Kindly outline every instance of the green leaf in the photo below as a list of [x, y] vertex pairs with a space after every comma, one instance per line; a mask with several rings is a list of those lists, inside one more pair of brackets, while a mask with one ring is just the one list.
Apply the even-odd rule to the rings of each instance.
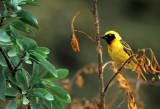
[[35, 87], [41, 88], [45, 88], [45, 84], [44, 86], [42, 83], [39, 83], [35, 84]]
[[29, 53], [27, 52], [25, 52], [25, 56], [23, 58], [24, 62], [25, 61], [29, 59]]
[[48, 101], [54, 100], [53, 95], [49, 93], [46, 89], [40, 88], [35, 88], [33, 91], [34, 95], [43, 99], [50, 100]]
[[36, 104], [32, 105], [31, 109], [43, 109], [42, 105], [40, 104]]
[[4, 7], [5, 9], [2, 15], [4, 17], [6, 17], [9, 11], [5, 8], [7, 7]]
[[12, 9], [14, 9], [14, 8], [10, 1], [6, 0], [5, 1], [6, 6]]
[[25, 63], [27, 64], [31, 64], [33, 63], [29, 60], [26, 60]]
[[16, 50], [14, 47], [13, 49], [8, 52], [8, 55], [9, 57], [13, 57], [17, 55]]
[[4, 57], [0, 51], [0, 65], [4, 67], [5, 66], [7, 66], [6, 62], [4, 58]]
[[21, 35], [19, 41], [20, 39], [23, 45], [23, 48], [26, 50], [34, 50], [37, 46], [36, 42], [33, 40], [33, 39], [22, 36]]
[[20, 37], [19, 36], [15, 28], [11, 25], [10, 24], [11, 33], [12, 31], [13, 35], [16, 39]]
[[48, 48], [44, 47], [37, 47], [38, 50], [39, 48], [39, 50], [44, 52], [45, 54], [49, 54], [50, 50]]
[[25, 84], [26, 82], [27, 87], [29, 87], [29, 74], [26, 70], [22, 68], [22, 74]]
[[28, 93], [24, 90], [22, 90], [22, 94], [24, 95]]
[[52, 102], [53, 109], [64, 109], [63, 103], [57, 98], [59, 97], [54, 96], [54, 98], [55, 98]]
[[48, 93], [44, 96], [46, 99], [46, 100], [50, 101], [54, 100], [54, 98], [52, 94]]
[[5, 100], [5, 92], [6, 90], [5, 91], [6, 84], [6, 80], [4, 74], [4, 66], [3, 68], [0, 64], [0, 98], [1, 100]]
[[34, 85], [38, 82], [39, 78], [39, 64], [38, 64], [34, 62], [33, 66], [33, 70], [32, 75], [30, 81], [30, 87]]
[[18, 1], [16, 0], [12, 0], [12, 3], [11, 1], [12, 6], [16, 9], [18, 4]]
[[4, 30], [0, 29], [0, 41], [3, 42], [11, 42], [10, 38]]
[[20, 20], [38, 29], [39, 29], [38, 22], [36, 18], [30, 13], [22, 9], [20, 10], [16, 13], [19, 18], [20, 16]]
[[56, 70], [58, 77], [55, 78], [61, 79], [65, 78], [68, 74], [70, 72], [66, 69], [60, 69]]
[[9, 76], [8, 79], [14, 84], [19, 87], [20, 87], [20, 84], [16, 81], [15, 77], [11, 76]]
[[13, 45], [13, 43], [11, 42], [4, 42], [0, 41], [0, 45]]
[[[52, 109], [53, 105], [52, 107], [52, 101], [47, 101], [49, 100], [42, 99], [42, 101], [45, 107], [45, 109]], [[54, 100], [53, 99], [53, 101], [54, 101]]]
[[53, 87], [47, 87], [56, 95], [57, 95], [58, 98], [65, 103], [70, 103], [71, 101], [71, 99], [69, 93], [67, 91], [60, 87], [55, 86]]
[[38, 54], [39, 56], [40, 54], [43, 58], [47, 58], [47, 55], [45, 54], [46, 53], [36, 48], [34, 52]]
[[23, 104], [26, 105], [30, 102], [26, 97], [27, 96], [23, 96]]
[[22, 51], [24, 50], [22, 40], [16, 39], [16, 42], [19, 47]]
[[51, 81], [46, 79], [43, 79], [42, 82], [42, 84], [47, 85], [49, 85], [53, 87], [54, 86], [56, 85]]
[[16, 96], [17, 94], [16, 89], [11, 87], [7, 88], [6, 87], [6, 91], [5, 95], [8, 96]]
[[40, 78], [51, 80], [56, 77], [53, 75], [45, 69], [41, 71], [39, 75], [39, 79]]
[[37, 3], [32, 1], [23, 1], [18, 4], [19, 6], [24, 5], [37, 6], [41, 6]]
[[16, 76], [14, 77], [16, 77], [16, 81], [17, 81], [21, 89], [24, 89], [24, 82], [22, 72], [23, 71], [19, 70], [16, 72]]
[[45, 59], [41, 54], [37, 53], [35, 53], [31, 54], [31, 55], [38, 60], [45, 60]]
[[13, 21], [7, 24], [7, 26], [5, 28], [6, 31], [12, 31], [10, 29], [10, 25], [14, 27], [16, 29], [29, 34], [33, 36], [34, 36], [34, 34], [32, 30], [26, 27], [26, 25], [23, 21], [19, 20], [14, 20], [16, 21]]
[[54, 76], [57, 77], [58, 76], [55, 68], [51, 63], [46, 60], [40, 60], [40, 65], [41, 65], [50, 73]]
[[7, 105], [5, 109], [17, 109], [17, 108], [19, 104], [19, 103], [13, 100], [11, 101], [7, 104]]
[[12, 61], [13, 66], [17, 66], [19, 62], [19, 58], [20, 57], [16, 56], [11, 58], [11, 63]]

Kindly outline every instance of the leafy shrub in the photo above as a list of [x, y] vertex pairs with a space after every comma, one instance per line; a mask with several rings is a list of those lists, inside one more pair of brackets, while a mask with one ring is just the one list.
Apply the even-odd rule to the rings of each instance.
[[[40, 6], [36, 2], [27, 0], [0, 0], [0, 2], [3, 6], [4, 9], [0, 11], [0, 84], [0, 99], [4, 101], [9, 101], [5, 109], [16, 109], [17, 107], [21, 107], [25, 109], [28, 108], [37, 109], [41, 109], [45, 106], [45, 109], [63, 109], [64, 107], [62, 102], [66, 103], [70, 103], [71, 99], [69, 94], [66, 90], [61, 87], [55, 85], [52, 81], [54, 79], [61, 79], [65, 78], [68, 74], [68, 69], [57, 69], [48, 61], [46, 59], [50, 51], [47, 47], [39, 47], [36, 42], [32, 39], [18, 33], [19, 31], [24, 32], [34, 37], [34, 32], [28, 26], [28, 25], [33, 27], [39, 30], [38, 22], [36, 18], [30, 13], [22, 8], [23, 5], [34, 6]], [[29, 72], [24, 68], [25, 64], [32, 64], [32, 72]]]

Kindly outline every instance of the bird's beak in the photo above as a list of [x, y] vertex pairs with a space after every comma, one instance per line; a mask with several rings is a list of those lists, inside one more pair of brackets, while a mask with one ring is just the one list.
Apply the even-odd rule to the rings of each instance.
[[104, 35], [99, 37], [102, 39], [105, 39], [106, 37], [106, 35]]

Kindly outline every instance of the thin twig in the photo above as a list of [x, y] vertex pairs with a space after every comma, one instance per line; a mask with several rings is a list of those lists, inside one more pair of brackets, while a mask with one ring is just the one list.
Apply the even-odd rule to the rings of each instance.
[[88, 38], [94, 42], [97, 42], [95, 40], [86, 33], [82, 31], [76, 30], [73, 31], [78, 32], [83, 34], [88, 37]]
[[126, 65], [124, 64], [126, 64], [137, 54], [133, 54], [135, 55], [129, 56], [131, 57], [127, 59], [121, 66], [117, 71], [112, 77], [109, 81], [105, 88], [103, 94], [104, 92], [104, 96], [112, 80], [120, 73], [121, 73], [122, 68]]
[[2, 17], [0, 23], [0, 28], [3, 24], [3, 22], [5, 18], [6, 17]]
[[23, 61], [23, 58], [25, 55], [21, 57], [21, 59], [17, 65], [14, 69], [14, 72], [16, 72], [18, 67], [20, 66]]
[[78, 11], [75, 15], [72, 20], [71, 27], [72, 32], [74, 33], [74, 25], [73, 24], [75, 19], [79, 14], [83, 12], [88, 11], [88, 9], [83, 9], [85, 10]]
[[140, 108], [140, 106], [139, 102], [141, 101], [139, 97], [140, 84], [140, 83], [139, 79], [136, 84], [136, 100], [138, 103], [138, 108]]
[[138, 79], [137, 81], [136, 86], [136, 100], [139, 101], [139, 95], [140, 83], [141, 83]]
[[99, 35], [99, 22], [97, 8], [97, 0], [92, 0], [93, 4], [93, 13], [95, 25], [96, 33], [96, 46], [97, 50], [98, 62], [98, 67], [99, 77], [100, 91], [100, 109], [104, 109], [105, 107], [105, 97], [103, 91], [104, 93], [104, 83], [103, 79], [102, 64], [102, 53], [100, 44]]
[[[9, 67], [10, 70], [13, 77], [15, 77], [15, 71], [16, 73], [15, 69], [11, 63], [7, 55], [1, 46], [0, 47], [0, 51], [5, 59], [6, 62], [8, 67]], [[22, 91], [21, 88], [20, 89], [17, 85], [17, 88], [21, 94]]]
[[15, 76], [14, 68], [9, 59], [7, 55], [1, 46], [0, 47], [0, 51], [4, 57], [7, 64], [10, 70], [13, 77]]
[[109, 64], [115, 65], [114, 64], [116, 63], [113, 61], [109, 61], [107, 62], [102, 66], [102, 70], [104, 70], [105, 67]]
[[124, 103], [127, 98], [127, 95], [120, 103], [117, 107], [116, 109], [119, 109], [123, 103]]

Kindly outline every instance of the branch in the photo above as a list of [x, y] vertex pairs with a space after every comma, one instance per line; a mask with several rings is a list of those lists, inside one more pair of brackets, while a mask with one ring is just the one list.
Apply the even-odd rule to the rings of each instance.
[[127, 98], [126, 96], [120, 103], [117, 107], [116, 109], [120, 109], [121, 105], [124, 103]]
[[18, 67], [20, 66], [23, 61], [23, 59], [25, 55], [25, 53], [21, 58], [21, 59], [17, 65], [14, 69], [14, 72], [16, 72]]
[[126, 65], [124, 64], [126, 64], [138, 53], [135, 54], [131, 56], [129, 56], [131, 57], [127, 59], [121, 66], [117, 71], [112, 77], [109, 81], [104, 90], [103, 94], [105, 95], [106, 92], [110, 84], [115, 77], [120, 73], [121, 73], [122, 68]]
[[73, 31], [78, 32], [83, 34], [88, 37], [88, 38], [94, 42], [97, 42], [95, 40], [86, 33], [82, 31], [76, 30]]
[[97, 8], [97, 0], [92, 0], [93, 4], [93, 13], [95, 25], [96, 31], [96, 46], [97, 50], [98, 62], [98, 67], [99, 77], [100, 91], [100, 109], [104, 109], [105, 107], [105, 97], [103, 91], [104, 93], [104, 83], [103, 79], [102, 64], [102, 53], [100, 44], [99, 35], [99, 22]]
[[23, 60], [22, 58], [15, 68], [14, 71], [17, 71], [17, 69], [23, 61]]
[[15, 76], [15, 73], [14, 68], [9, 59], [2, 47], [0, 45], [0, 51], [4, 57], [7, 64], [10, 70], [13, 77]]
[[2, 17], [0, 23], [0, 28], [2, 25], [5, 17]]
[[[8, 57], [7, 55], [1, 46], [0, 47], [0, 51], [5, 59], [6, 62], [10, 70], [13, 77], [15, 77], [15, 72], [16, 72]], [[17, 88], [21, 94], [22, 90], [17, 86]]]

